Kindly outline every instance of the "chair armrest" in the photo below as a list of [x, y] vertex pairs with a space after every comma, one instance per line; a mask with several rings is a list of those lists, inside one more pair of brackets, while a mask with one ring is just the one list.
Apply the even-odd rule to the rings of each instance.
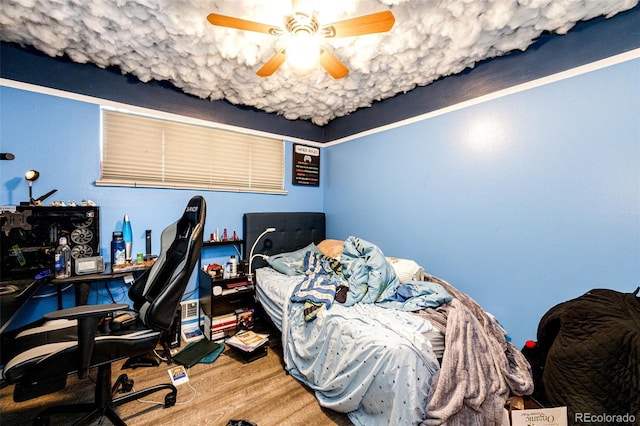
[[85, 378], [88, 374], [98, 328], [101, 319], [105, 317], [108, 313], [130, 308], [125, 304], [104, 304], [102, 305], [85, 305], [67, 309], [51, 312], [44, 315], [44, 318], [51, 320], [54, 319], [66, 319], [77, 320], [78, 357], [76, 366], [77, 370], [77, 374], [80, 379]]
[[85, 305], [51, 312], [44, 314], [44, 318], [49, 320], [58, 319], [80, 319], [86, 317], [98, 316], [102, 317], [111, 312], [129, 309], [129, 305], [125, 304], [101, 304], [99, 305]]

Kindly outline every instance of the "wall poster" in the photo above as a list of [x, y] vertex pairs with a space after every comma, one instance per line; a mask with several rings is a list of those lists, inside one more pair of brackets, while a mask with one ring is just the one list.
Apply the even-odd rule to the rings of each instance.
[[319, 186], [320, 178], [320, 150], [319, 148], [293, 143], [293, 152], [292, 183], [295, 185]]

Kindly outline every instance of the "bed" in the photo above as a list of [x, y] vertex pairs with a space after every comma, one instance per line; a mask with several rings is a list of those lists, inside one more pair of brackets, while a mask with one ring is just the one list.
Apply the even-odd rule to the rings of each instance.
[[[354, 425], [470, 425], [506, 424], [504, 405], [510, 395], [530, 395], [533, 390], [531, 368], [521, 352], [506, 340], [505, 332], [494, 318], [483, 310], [474, 300], [445, 281], [426, 273], [412, 260], [387, 258], [375, 244], [356, 237], [350, 237], [343, 241], [326, 240], [324, 214], [315, 212], [245, 213], [243, 220], [245, 253], [253, 252], [262, 255], [253, 257], [257, 299], [281, 335], [285, 368], [289, 374], [313, 390], [321, 406], [347, 414]], [[267, 228], [276, 228], [273, 232], [263, 234]]]

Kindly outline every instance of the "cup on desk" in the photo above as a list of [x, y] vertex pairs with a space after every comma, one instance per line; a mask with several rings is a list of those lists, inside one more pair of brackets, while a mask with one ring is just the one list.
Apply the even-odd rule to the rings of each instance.
[[137, 253], [136, 261], [139, 263], [145, 262], [144, 261], [144, 254], [142, 253]]

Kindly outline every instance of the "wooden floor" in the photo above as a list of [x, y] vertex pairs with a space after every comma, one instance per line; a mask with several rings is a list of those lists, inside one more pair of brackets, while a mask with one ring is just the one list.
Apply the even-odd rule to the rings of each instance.
[[[212, 364], [197, 364], [188, 370], [191, 385], [195, 392], [186, 385], [179, 386], [177, 405], [166, 409], [159, 405], [135, 401], [116, 408], [119, 415], [130, 425], [203, 425], [224, 426], [232, 419], [244, 419], [261, 426], [302, 425], [352, 425], [347, 416], [320, 407], [312, 392], [284, 372], [280, 345], [271, 345], [267, 356], [247, 364], [236, 358], [229, 348]], [[48, 406], [92, 401], [93, 395], [93, 382], [89, 380], [79, 380], [74, 376], [70, 376], [66, 388], [62, 391], [21, 403], [14, 403], [12, 397], [13, 385], [6, 386], [0, 390], [0, 425], [19, 425], [30, 424], [40, 411]], [[146, 367], [122, 370], [123, 360], [113, 366], [113, 381], [120, 374], [125, 373], [134, 380], [134, 389], [140, 389], [157, 384], [169, 382], [168, 364], [162, 363], [157, 367]], [[72, 424], [73, 417], [52, 418], [52, 424]], [[145, 399], [163, 403], [166, 392], [159, 392]], [[105, 417], [95, 424], [111, 424]], [[89, 373], [94, 381], [96, 371]]]

